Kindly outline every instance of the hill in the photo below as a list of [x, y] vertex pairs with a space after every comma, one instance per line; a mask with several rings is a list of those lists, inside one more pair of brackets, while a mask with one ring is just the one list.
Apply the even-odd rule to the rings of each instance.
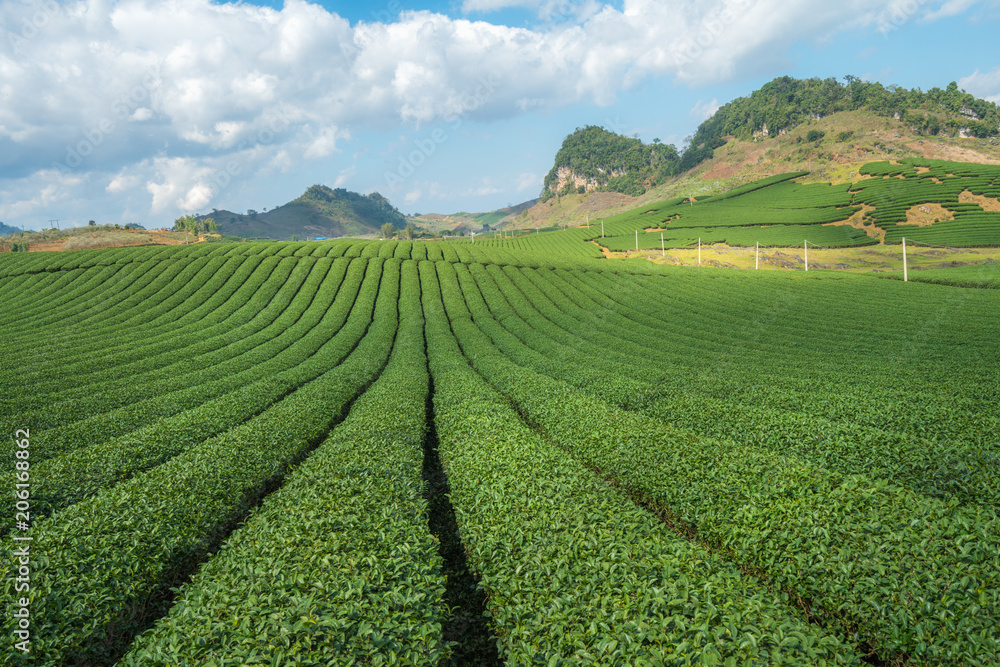
[[[507, 223], [513, 228], [531, 228], [580, 223], [586, 219], [619, 213], [641, 205], [682, 196], [716, 194], [758, 179], [792, 171], [809, 171], [806, 181], [842, 183], [851, 180], [862, 165], [873, 160], [917, 157], [985, 164], [1000, 164], [1000, 108], [963, 92], [953, 83], [943, 90], [936, 88], [926, 93], [862, 82], [852, 77], [843, 85], [834, 80], [799, 80], [782, 76], [747, 97], [731, 101], [698, 127], [689, 147], [682, 153], [676, 175], [657, 181], [649, 176], [649, 167], [636, 168], [632, 178], [612, 177], [603, 182], [568, 181], [568, 165], [576, 164], [582, 173], [609, 173], [630, 149], [637, 154], [654, 146], [592, 127], [569, 134], [548, 176], [542, 202]], [[628, 181], [633, 189], [615, 186]]]
[[844, 111], [866, 111], [874, 115], [899, 121], [902, 126], [921, 136], [942, 135], [965, 138], [992, 138], [1000, 134], [1000, 108], [994, 103], [977, 98], [959, 89], [957, 83], [951, 82], [946, 89], [934, 88], [926, 92], [862, 81], [850, 75], [843, 85], [833, 78], [800, 80], [785, 76], [775, 79], [747, 97], [739, 98], [719, 108], [712, 116], [700, 125], [681, 161], [681, 168], [688, 171], [713, 156], [713, 151], [733, 139], [765, 138], [782, 135], [810, 120], [819, 120], [829, 115]]
[[459, 212], [451, 214], [418, 214], [408, 218], [408, 222], [413, 222], [419, 229], [431, 235], [475, 233], [493, 229], [505, 224], [515, 216], [538, 203], [540, 199], [533, 199], [522, 203], [487, 212], [479, 213]]
[[22, 230], [19, 228], [8, 225], [0, 221], [0, 236], [5, 236], [16, 233], [19, 234]]
[[625, 137], [596, 126], [590, 126], [577, 130], [566, 138], [556, 155], [554, 165], [544, 180], [543, 201], [557, 195], [566, 195], [596, 190], [638, 195], [678, 173], [682, 161], [675, 146], [661, 144], [657, 138], [652, 144], [645, 144], [639, 139]]
[[839, 184], [802, 182], [807, 172], [793, 172], [762, 179], [715, 196], [673, 199], [644, 206], [600, 220], [605, 235], [596, 242], [609, 250], [632, 251], [644, 248], [685, 247], [697, 244], [725, 243], [730, 246], [800, 247], [807, 242], [814, 246], [839, 247], [881, 244], [901, 244], [903, 237], [913, 242], [958, 247], [1000, 247], [1000, 166], [970, 164], [918, 158], [873, 162], [861, 165], [854, 180]]
[[246, 238], [264, 237], [282, 240], [297, 238], [361, 236], [378, 234], [382, 224], [391, 223], [395, 229], [405, 228], [406, 218], [387, 199], [377, 192], [365, 196], [342, 188], [332, 189], [324, 185], [313, 185], [295, 200], [271, 210], [262, 212], [249, 210], [245, 215], [226, 210], [214, 210], [211, 214], [201, 215], [199, 219], [212, 218], [216, 221], [219, 233]]

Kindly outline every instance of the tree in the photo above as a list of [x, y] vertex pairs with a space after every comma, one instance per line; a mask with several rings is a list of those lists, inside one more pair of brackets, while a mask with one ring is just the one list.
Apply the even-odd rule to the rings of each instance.
[[415, 225], [412, 223], [408, 223], [403, 230], [399, 232], [399, 238], [406, 240], [412, 240], [415, 235]]
[[298, 235], [294, 234], [290, 235], [290, 241], [295, 242], [299, 240], [299, 239]]
[[96, 226], [96, 224], [95, 220], [89, 220], [88, 222], [88, 226]]
[[[188, 234], [197, 236], [198, 228], [198, 222], [192, 215], [184, 215], [175, 220], [174, 225], [174, 229], [180, 231], [184, 231]], [[187, 243], [187, 239], [185, 239], [185, 243]]]
[[386, 223], [381, 226], [381, 236], [386, 239], [390, 239], [394, 235], [395, 229], [392, 223]]

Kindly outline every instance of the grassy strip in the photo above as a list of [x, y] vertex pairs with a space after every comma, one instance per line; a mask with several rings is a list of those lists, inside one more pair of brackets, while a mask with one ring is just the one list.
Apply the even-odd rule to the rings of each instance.
[[[224, 335], [253, 321], [275, 296], [290, 271], [289, 266], [279, 267], [277, 259], [258, 263], [255, 258], [243, 262], [229, 281], [200, 309], [179, 318], [175, 323], [149, 335], [147, 329], [139, 328], [122, 335], [121, 329], [114, 329], [115, 336], [106, 336], [99, 332], [94, 335], [65, 340], [54, 356], [61, 363], [33, 372], [34, 391], [21, 399], [27, 405], [33, 395], [48, 394], [70, 397], [91, 394], [89, 388], [97, 383], [155, 373], [167, 376], [175, 374], [175, 370], [167, 370], [164, 358], [179, 357], [190, 366], [195, 355], [223, 347], [232, 341]], [[58, 380], [71, 376], [74, 381], [69, 387]], [[145, 354], [135, 359], [134, 350], [142, 348]], [[115, 341], [111, 344], [106, 344], [109, 337]], [[4, 376], [0, 373], [0, 384]]]
[[[532, 317], [529, 306], [539, 302], [543, 293], [566, 309], [573, 308], [559, 298], [561, 277], [548, 275], [548, 282], [525, 286], [526, 293], [535, 299], [520, 298], [517, 302], [528, 321], [513, 315], [489, 279], [480, 275], [479, 282], [505, 327], [540, 354], [526, 356], [516, 340], [492, 333], [507, 354], [515, 355], [519, 363], [571, 382], [601, 399], [695, 431], [702, 435], [726, 438], [776, 451], [792, 452], [824, 467], [829, 466], [850, 474], [863, 474], [905, 485], [929, 496], [958, 498], [962, 503], [996, 504], [1000, 496], [993, 473], [1000, 458], [995, 450], [978, 443], [959, 443], [951, 437], [944, 443], [905, 433], [888, 432], [849, 421], [841, 422], [793, 411], [771, 408], [766, 400], [751, 404], [705, 396], [691, 389], [692, 382], [681, 373], [642, 357], [628, 365], [614, 363], [612, 349], [574, 340], [569, 330], [557, 331], [539, 312]], [[582, 355], [602, 361], [598, 372], [584, 364], [564, 362]], [[626, 328], [635, 336], [638, 329], [635, 325]], [[465, 289], [473, 294], [479, 290], [473, 285]], [[580, 330], [589, 328], [581, 318]], [[643, 379], [633, 378], [639, 368]], [[478, 318], [490, 317], [480, 310]], [[975, 421], [981, 424], [984, 417], [980, 414]], [[507, 295], [519, 296], [508, 288]], [[566, 347], [560, 348], [556, 336]]]
[[640, 665], [675, 664], [731, 665], [760, 663], [798, 665], [860, 664], [857, 654], [834, 638], [818, 632], [727, 563], [665, 529], [659, 522], [558, 448], [550, 445], [520, 420], [514, 410], [470, 368], [455, 340], [443, 310], [434, 264], [420, 263], [430, 360], [436, 391], [434, 402], [442, 461], [448, 474], [462, 537], [487, 592], [489, 612], [508, 665], [617, 664]]
[[[267, 324], [258, 322], [262, 314], [278, 295], [293, 270], [291, 262], [283, 266], [276, 264], [281, 260], [273, 260], [272, 264], [247, 273], [242, 287], [226, 302], [217, 301], [219, 321], [207, 315], [200, 328], [196, 323], [190, 323], [182, 330], [175, 329], [158, 338], [156, 345], [142, 346], [143, 333], [141, 328], [126, 336], [117, 333], [116, 339], [124, 341], [105, 356], [95, 351], [81, 357], [72, 352], [78, 346], [87, 349], [91, 344], [66, 341], [66, 349], [49, 361], [48, 367], [20, 368], [23, 385], [31, 391], [24, 399], [23, 403], [30, 404], [31, 396], [36, 393], [48, 394], [50, 402], [55, 397], [88, 396], [96, 383], [125, 379], [168, 377], [203, 368], [197, 356], [216, 351], [233, 343], [232, 333], [252, 334]], [[75, 380], [68, 388], [64, 380], [71, 377]], [[0, 388], [9, 382], [6, 378], [0, 377]], [[142, 350], [145, 354], [136, 356], [136, 350]], [[70, 363], [71, 357], [79, 360]]]
[[702, 439], [573, 391], [566, 384], [514, 365], [470, 328], [467, 311], [452, 298], [454, 327], [469, 329], [467, 353], [475, 366], [515, 403], [519, 411], [567, 451], [610, 476], [637, 497], [644, 498], [696, 531], [700, 539], [768, 578], [791, 595], [798, 595], [813, 616], [847, 636], [863, 637], [884, 655], [909, 656], [913, 664], [993, 665], [1000, 655], [1000, 593], [993, 584], [1000, 578], [998, 529], [1000, 520], [992, 508], [960, 508], [957, 502], [930, 500], [885, 482], [823, 470], [788, 456], [779, 456], [732, 443]]
[[[136, 309], [145, 299], [154, 311], [165, 303], [175, 304], [181, 301], [175, 296], [193, 281], [205, 279], [210, 275], [208, 258], [183, 263], [139, 265], [135, 264], [110, 267], [119, 270], [114, 274], [117, 279], [99, 282], [84, 294], [78, 294], [70, 301], [60, 304], [54, 304], [33, 318], [27, 318], [19, 322], [3, 345], [5, 350], [16, 353], [18, 346], [26, 344], [30, 346], [39, 329], [55, 324], [67, 331], [72, 331], [71, 325], [81, 327], [108, 311], [103, 308], [108, 301], [118, 308], [128, 307]], [[133, 311], [142, 314], [147, 311]]]
[[[319, 324], [293, 346], [301, 363], [283, 371], [268, 362], [243, 374], [223, 377], [206, 387], [219, 390], [217, 397], [193, 408], [127, 435], [79, 448], [69, 453], [33, 464], [32, 506], [35, 517], [44, 516], [84, 499], [159, 464], [207, 439], [233, 428], [260, 413], [299, 387], [341, 363], [357, 344], [367, 324], [367, 314], [373, 309], [379, 285], [379, 273], [373, 269], [362, 284], [368, 262], [359, 260], [352, 264], [345, 288], [338, 292], [338, 298]], [[14, 519], [14, 498], [0, 498], [0, 507], [8, 510], [9, 518], [0, 517], [3, 532], [9, 530]], [[244, 385], [233, 391], [234, 381]]]
[[[163, 612], [171, 588], [182, 582], [259, 499], [280, 480], [286, 470], [320, 443], [353, 400], [373, 380], [388, 357], [397, 324], [398, 263], [386, 262], [381, 290], [369, 332], [347, 360], [254, 419], [98, 496], [73, 506], [34, 525], [31, 534], [39, 548], [34, 568], [48, 572], [32, 589], [32, 660], [37, 664], [107, 663], [122, 655], [135, 634]], [[14, 592], [13, 560], [0, 566], [4, 606], [9, 605]], [[10, 621], [4, 621], [4, 634], [11, 636]]]
[[[327, 290], [320, 291], [330, 262], [309, 271], [312, 260], [307, 260], [301, 275], [286, 283], [290, 293], [266, 310], [274, 319], [259, 331], [222, 349], [216, 354], [203, 356], [205, 368], [190, 373], [152, 380], [139, 376], [130, 386], [94, 387], [102, 393], [90, 397], [61, 401], [52, 405], [50, 414], [44, 412], [25, 423], [44, 424], [56, 418], [65, 425], [40, 432], [36, 440], [40, 454], [49, 457], [124, 434], [198, 405], [260, 378], [263, 373], [285, 370], [286, 364], [271, 364], [291, 345], [297, 342], [314, 326], [333, 300], [333, 295]], [[315, 310], [309, 312], [319, 293], [322, 297]], [[113, 397], [109, 401], [104, 392]]]
[[[142, 399], [151, 390], [148, 385], [152, 381], [152, 391], [168, 395], [157, 397], [166, 399], [157, 410], [171, 411], [171, 389], [184, 388], [184, 379], [191, 379], [177, 372], [184, 367], [194, 369], [194, 379], [204, 376], [204, 370], [224, 361], [233, 353], [245, 352], [268, 340], [267, 329], [295, 299], [296, 294], [307, 277], [309, 267], [302, 267], [286, 280], [268, 308], [263, 308], [255, 319], [244, 328], [249, 337], [192, 360], [177, 351], [167, 359], [176, 361], [171, 368], [159, 371], [155, 376], [133, 376], [133, 387], [107, 394], [95, 392], [84, 397], [56, 400], [47, 407], [14, 415], [11, 419], [20, 423], [29, 423], [41, 433], [37, 439], [39, 460], [62, 453], [78, 445], [81, 440], [80, 436], [89, 437], [91, 428], [96, 426], [103, 420], [109, 420], [113, 429], [117, 416], [114, 411], [119, 408], [128, 413], [131, 404]], [[279, 331], [272, 326], [270, 336], [279, 335]], [[146, 394], [137, 393], [131, 389], [145, 388]], [[261, 300], [267, 300], [269, 295], [263, 294]], [[145, 417], [140, 413], [137, 417], [140, 421]], [[98, 424], [91, 423], [90, 418], [96, 419]], [[132, 354], [142, 354], [140, 349]], [[128, 424], [123, 421], [122, 426], [127, 428]], [[239, 364], [239, 356], [234, 363]]]
[[[135, 642], [121, 664], [131, 667], [179, 664], [207, 660], [219, 666], [266, 665], [431, 665], [447, 657], [449, 648], [441, 633], [448, 611], [442, 600], [445, 586], [436, 542], [427, 529], [427, 507], [421, 493], [421, 444], [426, 430], [424, 404], [428, 390], [416, 265], [403, 264], [400, 326], [390, 362], [377, 382], [354, 403], [347, 418], [314, 453], [288, 476], [287, 484], [270, 496], [181, 592], [169, 614]], [[281, 610], [279, 614], [260, 613], [262, 609]]]

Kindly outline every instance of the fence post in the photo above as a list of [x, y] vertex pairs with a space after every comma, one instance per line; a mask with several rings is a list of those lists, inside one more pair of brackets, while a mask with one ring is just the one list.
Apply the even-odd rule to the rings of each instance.
[[755, 269], [759, 271], [759, 242], [757, 242], [755, 248]]
[[804, 241], [805, 263], [805, 271], [808, 271], [808, 248], [807, 244], [808, 244], [807, 240]]
[[908, 282], [907, 261], [906, 253], [905, 236], [902, 240], [903, 256], [904, 282]]
[[699, 236], [698, 243], [698, 264], [700, 267], [701, 263], [701, 239]]
[[664, 257], [665, 257], [665, 249], [663, 233], [661, 230], [661, 250]]
[[637, 252], [638, 250], [638, 230], [636, 230], [636, 239], [635, 244], [636, 242], [635, 248]]

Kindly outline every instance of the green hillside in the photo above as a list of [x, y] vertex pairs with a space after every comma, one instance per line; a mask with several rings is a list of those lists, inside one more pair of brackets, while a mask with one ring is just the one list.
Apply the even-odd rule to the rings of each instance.
[[954, 81], [946, 89], [934, 88], [926, 92], [862, 81], [855, 77], [848, 77], [844, 85], [832, 78], [800, 80], [785, 76], [775, 79], [747, 97], [739, 98], [719, 108], [714, 115], [699, 126], [681, 160], [681, 170], [688, 170], [711, 158], [715, 149], [725, 145], [730, 138], [748, 139], [754, 136], [777, 136], [813, 119], [845, 111], [864, 110], [876, 115], [896, 119], [904, 126], [920, 135], [933, 136], [943, 134], [954, 136], [961, 134], [981, 138], [996, 137], [1000, 132], [1000, 108], [995, 103], [977, 98], [959, 89]]
[[390, 223], [397, 229], [405, 228], [406, 218], [386, 198], [376, 192], [365, 196], [342, 188], [332, 189], [323, 185], [312, 185], [303, 195], [284, 205], [265, 212], [250, 211], [244, 215], [225, 210], [217, 210], [200, 218], [211, 217], [217, 222], [219, 233], [247, 238], [265, 237], [287, 241], [294, 236], [300, 239], [319, 237], [363, 236], [377, 234], [383, 224]]
[[17, 233], [18, 235], [22, 231], [20, 228], [11, 226], [4, 223], [0, 221], [0, 236], [5, 236]]
[[[675, 146], [662, 144], [656, 139], [653, 144], [645, 144], [639, 139], [625, 137], [596, 126], [590, 126], [577, 130], [566, 138], [556, 155], [553, 167], [545, 178], [542, 201], [557, 195], [567, 195], [594, 189], [601, 191], [618, 192], [635, 196], [664, 181], [678, 172], [680, 157]], [[561, 174], [567, 175], [564, 185], [560, 186]]]
[[[322, 664], [427, 664], [988, 665], [1000, 662], [1000, 488], [1000, 348], [995, 344], [1000, 291], [876, 279], [870, 275], [682, 268], [605, 258], [574, 229], [489, 240], [208, 244], [0, 255], [0, 395], [5, 485], [27, 491], [0, 495], [4, 550], [31, 556], [0, 560], [4, 634], [18, 640], [20, 611], [30, 615], [30, 654], [6, 648], [11, 665]], [[719, 205], [796, 183], [784, 180], [715, 200]], [[20, 576], [30, 579], [30, 607], [13, 587]]]
[[[637, 197], [656, 190], [668, 197], [703, 189], [697, 172], [705, 169], [710, 179], [765, 176], [793, 170], [834, 171], [842, 164], [869, 161], [877, 156], [929, 156], [931, 152], [918, 150], [917, 142], [925, 140], [945, 149], [944, 158], [983, 162], [995, 157], [1000, 133], [1000, 106], [965, 93], [954, 83], [925, 92], [848, 78], [844, 84], [834, 79], [797, 79], [781, 76], [749, 95], [725, 104], [697, 128], [688, 146], [679, 154], [675, 147], [623, 136], [595, 126], [578, 129], [565, 139], [543, 184], [542, 203], [556, 197], [574, 200], [592, 192], [615, 192]], [[555, 222], [556, 210], [537, 205], [531, 212], [532, 221], [523, 226], [545, 226]], [[952, 158], [953, 142], [964, 141], [978, 144], [974, 152]], [[613, 201], [606, 208], [620, 210], [620, 202]], [[725, 190], [725, 182], [712, 188]]]
[[905, 238], [911, 241], [955, 247], [1000, 247], [1000, 166], [981, 165], [912, 158], [897, 161], [867, 163], [860, 168], [857, 180], [844, 184], [801, 183], [804, 172], [794, 172], [763, 179], [718, 195], [689, 200], [677, 199], [651, 204], [594, 222], [592, 227], [603, 224], [604, 238], [596, 230], [587, 235], [609, 250], [623, 251], [636, 249], [691, 246], [701, 240], [701, 244], [724, 243], [733, 246], [801, 246], [807, 241], [818, 246], [837, 247], [867, 245], [879, 243], [898, 244]]

